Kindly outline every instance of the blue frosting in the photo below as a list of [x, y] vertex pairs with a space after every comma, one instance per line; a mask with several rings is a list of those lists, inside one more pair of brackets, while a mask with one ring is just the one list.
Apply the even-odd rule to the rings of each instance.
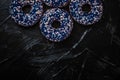
[[67, 5], [70, 0], [43, 0], [44, 3], [49, 6], [56, 7], [62, 7]]
[[[75, 21], [76, 21], [81, 24], [86, 25], [90, 25], [94, 24], [94, 23], [99, 21], [101, 18], [103, 11], [103, 6], [101, 0], [71, 0], [71, 2], [69, 6], [70, 12], [70, 13]], [[89, 4], [91, 8], [90, 12], [86, 13], [87, 12], [82, 11], [82, 6], [85, 4]]]
[[[10, 10], [11, 16], [15, 21], [17, 23], [20, 25], [25, 26], [25, 27], [32, 26], [36, 23], [37, 23], [41, 16], [42, 16], [43, 8], [41, 0], [12, 0], [12, 5], [11, 3]], [[25, 14], [22, 10], [22, 7], [26, 6], [24, 5], [31, 5], [32, 9], [31, 9], [30, 13]]]
[[[41, 20], [40, 24], [40, 28], [43, 35], [48, 39], [52, 41], [57, 42], [61, 41], [65, 39], [69, 36], [71, 32], [73, 27], [73, 23], [71, 18], [69, 14], [70, 13], [68, 13], [64, 10], [62, 10], [58, 8], [52, 8], [54, 9], [47, 10], [44, 14]], [[59, 21], [61, 25], [57, 28], [55, 28], [51, 25], [55, 20]]]

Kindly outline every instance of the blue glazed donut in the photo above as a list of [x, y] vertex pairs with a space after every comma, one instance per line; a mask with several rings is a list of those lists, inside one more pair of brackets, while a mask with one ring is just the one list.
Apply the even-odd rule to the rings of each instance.
[[[70, 34], [73, 28], [73, 23], [71, 18], [68, 12], [64, 10], [57, 8], [52, 8], [54, 9], [50, 9], [46, 11], [43, 15], [43, 16], [40, 22], [40, 29], [42, 33], [45, 37], [51, 41], [55, 42], [59, 42], [62, 41], [67, 38]], [[60, 26], [58, 28], [54, 28], [52, 25], [53, 22], [56, 21], [56, 20], [60, 22]]]
[[[74, 20], [83, 25], [91, 25], [97, 22], [101, 19], [103, 11], [103, 7], [102, 2], [101, 0], [71, 0], [71, 2], [69, 6], [71, 16], [72, 16]], [[84, 5], [89, 5], [90, 11], [87, 12], [83, 10], [83, 6], [86, 6]]]
[[[22, 26], [29, 27], [27, 26], [32, 26], [39, 21], [40, 18], [42, 14], [43, 10], [42, 1], [40, 0], [12, 0], [12, 2], [10, 8], [11, 17], [15, 20], [15, 22]], [[30, 5], [31, 7], [31, 11], [28, 13], [24, 13], [22, 9], [25, 5], [26, 7], [26, 5]]]
[[49, 6], [54, 7], [61, 7], [66, 6], [69, 2], [71, 0], [43, 0], [44, 3]]

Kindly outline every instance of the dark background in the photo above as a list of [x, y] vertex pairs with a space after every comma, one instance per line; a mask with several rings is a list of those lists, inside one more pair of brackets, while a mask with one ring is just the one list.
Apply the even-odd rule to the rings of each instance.
[[[39, 23], [38, 23], [34, 26], [30, 28], [25, 28], [18, 25], [9, 17], [9, 8], [11, 0], [0, 0], [0, 80], [12, 79], [12, 80], [16, 79], [17, 80], [120, 80], [120, 31], [120, 11], [120, 0], [104, 0], [103, 2], [104, 8], [104, 12], [101, 20], [97, 23], [90, 26], [84, 26], [79, 24], [74, 21], [74, 28], [69, 38], [59, 43], [57, 43], [51, 42], [44, 38], [41, 33], [39, 27]], [[44, 11], [49, 8], [51, 8], [45, 5], [44, 6]], [[67, 6], [62, 9], [69, 11]]]

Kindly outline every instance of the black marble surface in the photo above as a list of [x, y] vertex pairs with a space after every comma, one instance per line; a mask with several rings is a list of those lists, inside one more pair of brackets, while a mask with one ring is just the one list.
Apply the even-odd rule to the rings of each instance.
[[[74, 28], [69, 38], [63, 41], [64, 42], [57, 43], [51, 42], [45, 39], [42, 35], [39, 29], [39, 23], [38, 23], [34, 26], [30, 28], [24, 28], [20, 26], [19, 26], [10, 18], [9, 9], [10, 4], [11, 0], [0, 0], [0, 80], [4, 80], [8, 79], [15, 80], [13, 79], [20, 80], [120, 80], [120, 31], [120, 0], [105, 0], [103, 1], [104, 7], [104, 12], [101, 20], [97, 23], [93, 25], [89, 26], [84, 26], [74, 22]], [[44, 11], [49, 8], [51, 8], [45, 5], [44, 6]], [[64, 8], [62, 8], [68, 11], [68, 6]]]

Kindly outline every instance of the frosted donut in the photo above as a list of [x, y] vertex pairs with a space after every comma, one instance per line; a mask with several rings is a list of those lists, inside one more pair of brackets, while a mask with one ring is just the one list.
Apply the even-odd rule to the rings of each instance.
[[[27, 26], [32, 26], [37, 23], [42, 15], [43, 10], [42, 1], [40, 0], [12, 0], [12, 2], [10, 8], [10, 12], [11, 16], [14, 20], [15, 22], [22, 26], [29, 27]], [[22, 9], [25, 5], [26, 7], [26, 5], [30, 5], [31, 7], [31, 9], [29, 13], [24, 13]]]
[[41, 0], [47, 5], [53, 7], [63, 7], [67, 5], [70, 1], [71, 0]]
[[74, 20], [83, 25], [91, 25], [97, 22], [101, 19], [103, 11], [103, 7], [102, 2], [101, 0], [71, 0], [69, 7], [71, 16], [72, 16]]
[[[71, 18], [68, 12], [64, 10], [57, 8], [52, 8], [54, 9], [50, 9], [45, 12], [42, 17], [40, 23], [40, 29], [43, 35], [49, 40], [54, 42], [58, 42], [62, 41], [68, 37], [69, 37], [70, 34], [73, 28], [73, 23]], [[58, 28], [54, 28], [52, 25], [52, 23], [55, 21], [59, 21], [60, 22], [60, 26]]]

